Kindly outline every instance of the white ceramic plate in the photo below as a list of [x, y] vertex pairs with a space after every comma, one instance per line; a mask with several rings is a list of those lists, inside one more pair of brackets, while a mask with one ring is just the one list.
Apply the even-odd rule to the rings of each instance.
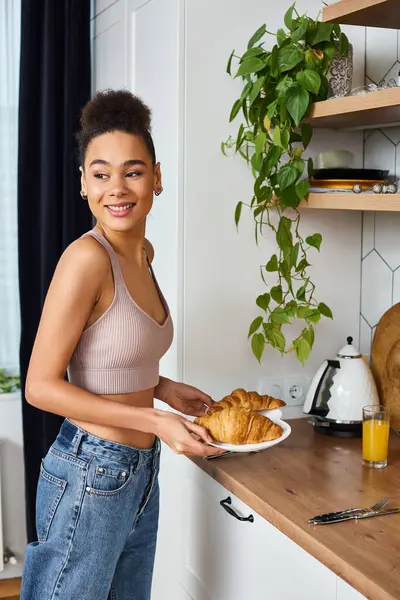
[[258, 413], [265, 416], [282, 427], [283, 433], [280, 437], [275, 440], [254, 444], [235, 445], [226, 443], [214, 442], [208, 444], [228, 451], [237, 452], [257, 452], [265, 450], [284, 441], [291, 434], [291, 428], [289, 424], [282, 420], [282, 412], [278, 409], [262, 411]]

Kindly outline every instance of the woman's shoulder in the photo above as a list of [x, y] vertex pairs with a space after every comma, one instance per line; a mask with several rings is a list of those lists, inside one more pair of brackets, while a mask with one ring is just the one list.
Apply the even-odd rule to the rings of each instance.
[[86, 235], [71, 243], [64, 251], [60, 259], [59, 264], [66, 268], [78, 271], [87, 271], [88, 268], [96, 272], [99, 277], [104, 275], [110, 270], [110, 260], [106, 249], [100, 244], [96, 240], [92, 235]]

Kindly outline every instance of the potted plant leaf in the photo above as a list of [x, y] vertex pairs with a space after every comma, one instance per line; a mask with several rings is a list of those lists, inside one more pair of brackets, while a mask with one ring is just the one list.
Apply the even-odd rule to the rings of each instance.
[[20, 379], [17, 375], [8, 374], [6, 370], [0, 367], [0, 394], [10, 394], [20, 389]]
[[[243, 206], [247, 206], [253, 213], [256, 243], [261, 236], [274, 236], [278, 249], [260, 268], [262, 278], [268, 289], [256, 298], [256, 303], [262, 313], [252, 321], [248, 334], [255, 357], [260, 361], [267, 343], [282, 354], [294, 351], [304, 366], [314, 344], [314, 326], [323, 317], [333, 318], [329, 307], [315, 298], [315, 286], [308, 272], [310, 251], [320, 251], [322, 235], [316, 232], [305, 239], [301, 236], [299, 204], [306, 199], [310, 187], [308, 179], [313, 170], [312, 159], [305, 160], [304, 153], [312, 138], [312, 125], [302, 122], [314, 102], [328, 99], [332, 94], [327, 77], [329, 67], [338, 47], [343, 56], [347, 56], [349, 45], [347, 37], [342, 33], [339, 26], [320, 22], [305, 15], [298, 15], [294, 4], [287, 10], [284, 20], [285, 26], [272, 35], [263, 24], [251, 38], [243, 55], [239, 56], [233, 51], [228, 61], [227, 72], [235, 78], [241, 78], [243, 84], [241, 94], [231, 108], [230, 122], [240, 115], [241, 121], [236, 135], [221, 144], [225, 155], [229, 149], [238, 154], [250, 165], [254, 180], [253, 194], [248, 202], [239, 201], [235, 211], [235, 221], [238, 226]], [[302, 332], [287, 345], [284, 327], [297, 319], [303, 322]], [[270, 34], [276, 39], [272, 49], [266, 49], [264, 38]], [[269, 274], [274, 274], [276, 279], [273, 286], [268, 285]], [[233, 63], [237, 61], [237, 68], [233, 72]]]

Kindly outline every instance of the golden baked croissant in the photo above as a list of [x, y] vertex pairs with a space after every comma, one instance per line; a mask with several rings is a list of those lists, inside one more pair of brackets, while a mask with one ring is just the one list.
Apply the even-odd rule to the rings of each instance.
[[248, 392], [240, 388], [235, 390], [229, 395], [217, 402], [209, 409], [208, 413], [221, 410], [228, 407], [238, 407], [249, 409], [255, 411], [270, 410], [285, 406], [285, 402], [267, 395], [261, 395], [256, 392]]
[[278, 438], [282, 435], [283, 431], [282, 427], [265, 417], [245, 408], [231, 407], [227, 407], [222, 410], [210, 411], [204, 416], [196, 418], [195, 422], [207, 429], [215, 441], [238, 445], [260, 443], [266, 441], [271, 441]]

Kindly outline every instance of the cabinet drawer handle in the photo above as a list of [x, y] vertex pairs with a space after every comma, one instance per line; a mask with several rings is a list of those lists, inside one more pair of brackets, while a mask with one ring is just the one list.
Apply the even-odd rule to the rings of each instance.
[[220, 505], [223, 507], [226, 512], [240, 521], [244, 522], [245, 521], [253, 523], [254, 521], [254, 516], [252, 515], [247, 516], [249, 517], [242, 517], [235, 512], [231, 506], [232, 502], [231, 497], [227, 497], [226, 499], [220, 501]]

